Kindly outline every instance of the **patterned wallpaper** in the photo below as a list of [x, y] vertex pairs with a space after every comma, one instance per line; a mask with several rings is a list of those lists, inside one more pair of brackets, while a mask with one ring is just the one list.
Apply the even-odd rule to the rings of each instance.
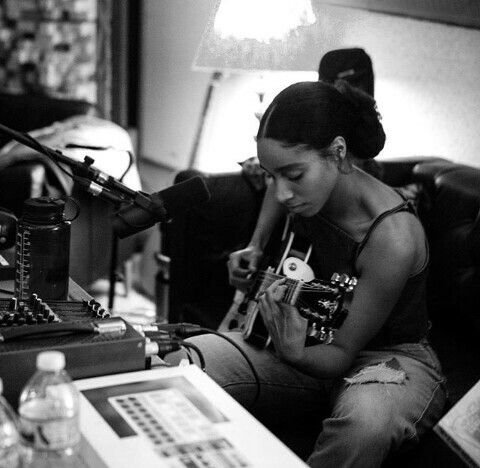
[[47, 94], [51, 96], [86, 100], [100, 105], [103, 99], [100, 93], [105, 90], [105, 81], [108, 77], [108, 62], [105, 58], [104, 45], [108, 43], [103, 36], [110, 34], [102, 26], [107, 23], [102, 20], [102, 0], [0, 0], [0, 89], [14, 92]]

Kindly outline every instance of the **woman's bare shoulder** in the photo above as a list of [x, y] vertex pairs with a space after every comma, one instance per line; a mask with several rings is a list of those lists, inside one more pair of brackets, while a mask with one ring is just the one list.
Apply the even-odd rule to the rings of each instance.
[[407, 211], [398, 211], [382, 218], [371, 232], [367, 241], [358, 259], [359, 265], [374, 267], [378, 268], [382, 264], [384, 268], [395, 270], [395, 268], [402, 266], [409, 270], [409, 274], [413, 274], [417, 271], [418, 267], [425, 263], [427, 253], [426, 246], [425, 234], [421, 223], [414, 213]]

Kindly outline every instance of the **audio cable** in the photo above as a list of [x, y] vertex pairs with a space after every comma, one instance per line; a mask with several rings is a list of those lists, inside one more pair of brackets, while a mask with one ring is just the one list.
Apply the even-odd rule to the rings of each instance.
[[147, 358], [151, 358], [153, 356], [157, 356], [162, 358], [168, 353], [180, 350], [181, 348], [179, 340], [172, 340], [171, 338], [162, 336], [156, 336], [158, 337], [144, 335], [145, 341], [145, 354]]
[[163, 332], [151, 331], [145, 331], [143, 335], [148, 339], [147, 343], [154, 343], [148, 345], [150, 349], [149, 350], [150, 356], [154, 354], [163, 359], [169, 353], [184, 349], [187, 355], [189, 362], [193, 365], [193, 359], [191, 353], [191, 349], [195, 352], [199, 361], [201, 370], [206, 372], [205, 360], [202, 352], [196, 345], [178, 338], [171, 337], [170, 335]]
[[259, 400], [261, 388], [260, 379], [258, 374], [253, 364], [248, 356], [242, 348], [233, 340], [224, 334], [212, 329], [189, 323], [179, 323], [171, 324], [153, 323], [152, 325], [143, 326], [143, 333], [148, 336], [152, 332], [160, 332], [164, 336], [168, 335], [175, 340], [175, 337], [180, 339], [179, 343], [185, 346], [187, 343], [198, 355], [203, 370], [205, 366], [205, 362], [201, 353], [197, 346], [183, 340], [190, 337], [206, 333], [213, 334], [227, 341], [241, 353], [248, 365], [254, 377], [256, 386], [256, 392], [253, 400], [249, 408], [253, 408]]
[[182, 340], [181, 342], [181, 346], [185, 348], [188, 356], [189, 354], [191, 359], [191, 355], [189, 351], [191, 350], [195, 351], [196, 354], [199, 360], [201, 369], [202, 371], [206, 372], [206, 368], [205, 361], [203, 354], [199, 348], [195, 345], [193, 343]]

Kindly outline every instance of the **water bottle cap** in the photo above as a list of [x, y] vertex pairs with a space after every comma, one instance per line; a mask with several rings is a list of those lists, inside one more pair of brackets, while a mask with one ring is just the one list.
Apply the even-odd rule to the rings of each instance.
[[61, 199], [45, 196], [43, 197], [31, 198], [24, 201], [22, 218], [25, 221], [33, 223], [56, 223], [64, 220], [64, 215], [65, 201]]
[[58, 371], [64, 369], [65, 365], [65, 356], [62, 352], [56, 351], [46, 351], [38, 354], [36, 362], [37, 366], [37, 369], [41, 370], [50, 371]]

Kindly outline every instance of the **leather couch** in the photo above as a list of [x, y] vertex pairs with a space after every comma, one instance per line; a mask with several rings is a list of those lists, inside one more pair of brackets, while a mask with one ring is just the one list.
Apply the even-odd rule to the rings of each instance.
[[[376, 171], [377, 176], [392, 186], [399, 187], [416, 200], [420, 216], [426, 230], [430, 246], [431, 265], [428, 283], [428, 306], [432, 325], [430, 338], [439, 356], [448, 379], [449, 405], [453, 405], [480, 377], [480, 235], [480, 169], [439, 158], [422, 156], [379, 161]], [[188, 321], [212, 328], [217, 327], [231, 304], [234, 291], [228, 284], [226, 264], [229, 253], [245, 245], [248, 241], [255, 224], [263, 194], [261, 190], [257, 191], [245, 173], [204, 175], [212, 196], [210, 202], [177, 217], [164, 227], [164, 252], [171, 260], [169, 322]], [[385, 466], [463, 466], [459, 460], [432, 431], [425, 435], [417, 448], [404, 454], [394, 454]], [[307, 455], [314, 441], [315, 431], [306, 429], [305, 434], [276, 434], [301, 456]], [[177, 181], [195, 175], [194, 170], [178, 174]]]

